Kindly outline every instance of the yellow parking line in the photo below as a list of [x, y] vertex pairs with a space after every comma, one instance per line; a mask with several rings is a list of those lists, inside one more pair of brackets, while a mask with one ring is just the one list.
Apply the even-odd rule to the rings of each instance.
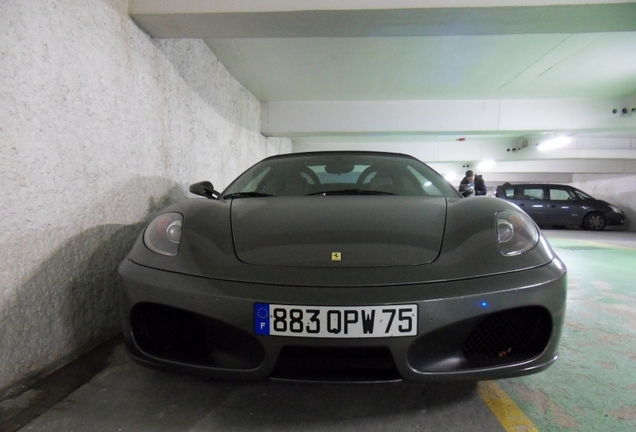
[[519, 431], [530, 432], [540, 432], [531, 421], [499, 386], [493, 381], [484, 381], [478, 383], [478, 393], [507, 432], [515, 432]]

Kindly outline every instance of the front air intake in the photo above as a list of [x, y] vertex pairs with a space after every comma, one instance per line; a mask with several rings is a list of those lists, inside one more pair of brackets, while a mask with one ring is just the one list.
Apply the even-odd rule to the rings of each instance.
[[264, 359], [264, 349], [259, 341], [252, 335], [240, 329], [207, 316], [178, 308], [152, 303], [139, 303], [133, 307], [131, 314], [131, 325], [133, 337], [139, 349], [147, 355], [164, 360], [191, 365], [233, 369], [253, 369], [261, 365]]
[[550, 339], [552, 324], [551, 316], [547, 310], [541, 307], [534, 306], [511, 309], [491, 314], [485, 317], [472, 331], [463, 345], [463, 352], [466, 359], [473, 364], [488, 364], [495, 363], [499, 364], [530, 359], [540, 354], [546, 347]]

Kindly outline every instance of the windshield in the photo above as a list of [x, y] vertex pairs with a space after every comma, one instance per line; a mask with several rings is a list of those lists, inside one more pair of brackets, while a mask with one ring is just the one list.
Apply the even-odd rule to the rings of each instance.
[[588, 194], [578, 189], [577, 189], [573, 188], [582, 200], [595, 200], [595, 198], [594, 198]]
[[249, 169], [235, 180], [222, 194], [223, 199], [262, 196], [355, 195], [389, 195], [455, 197], [459, 196], [454, 187], [435, 171], [416, 159], [406, 156], [387, 154], [376, 154], [360, 152], [326, 153], [287, 155], [265, 159]]

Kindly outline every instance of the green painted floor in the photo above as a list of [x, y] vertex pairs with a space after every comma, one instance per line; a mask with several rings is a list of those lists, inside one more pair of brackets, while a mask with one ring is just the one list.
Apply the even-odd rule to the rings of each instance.
[[527, 377], [498, 381], [499, 385], [534, 423], [540, 431], [636, 431], [636, 233], [615, 232], [595, 233], [580, 231], [544, 230], [549, 242], [568, 268], [568, 298], [565, 327], [560, 346], [560, 360], [545, 372]]

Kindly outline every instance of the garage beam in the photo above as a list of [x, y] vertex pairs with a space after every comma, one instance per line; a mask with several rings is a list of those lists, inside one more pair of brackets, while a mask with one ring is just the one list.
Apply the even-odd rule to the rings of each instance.
[[308, 0], [266, 1], [207, 1], [131, 0], [129, 14], [147, 33], [156, 38], [252, 38], [309, 37], [431, 36], [555, 33], [577, 33], [631, 31], [636, 30], [636, 4], [614, 0], [611, 4], [601, 1], [569, 1], [564, 6], [563, 1], [486, 1], [476, 7], [472, 1], [430, 1], [402, 0], [387, 2], [383, 0], [319, 1]]
[[633, 93], [622, 97], [589, 99], [484, 100], [366, 101], [343, 101], [291, 101], [269, 102], [262, 104], [262, 133], [268, 136], [284, 136], [397, 133], [410, 134], [486, 133], [520, 131], [531, 133], [540, 133], [547, 130], [567, 132], [573, 130], [595, 131], [612, 130], [632, 130], [636, 128], [636, 115], [624, 115], [611, 113], [613, 109], [633, 104]]

